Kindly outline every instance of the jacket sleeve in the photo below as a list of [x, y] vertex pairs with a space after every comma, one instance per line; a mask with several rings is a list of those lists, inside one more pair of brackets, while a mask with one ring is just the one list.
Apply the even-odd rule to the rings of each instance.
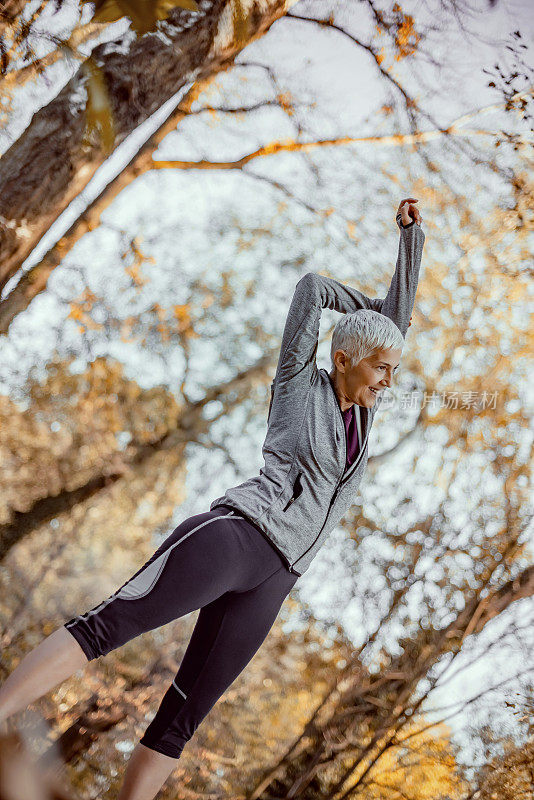
[[310, 382], [315, 364], [322, 308], [329, 308], [342, 313], [353, 313], [358, 310], [369, 309], [390, 316], [405, 337], [414, 305], [425, 234], [414, 221], [404, 228], [399, 214], [396, 219], [401, 232], [396, 269], [385, 299], [371, 299], [361, 292], [334, 279], [311, 272], [304, 275], [297, 283], [287, 316], [283, 334], [277, 368], [271, 387], [271, 394], [268, 415], [269, 420], [276, 387], [286, 386], [285, 393], [291, 393], [297, 396]]
[[425, 235], [420, 226], [416, 224], [414, 220], [405, 227], [402, 225], [400, 213], [396, 218], [400, 233], [398, 253], [395, 271], [386, 297], [378, 302], [380, 306], [376, 309], [393, 320], [405, 338], [415, 301]]
[[287, 380], [304, 370], [306, 371], [314, 365], [318, 344], [321, 313], [323, 308], [329, 308], [345, 314], [364, 309], [380, 310], [380, 304], [384, 301], [371, 299], [361, 292], [334, 279], [309, 271], [297, 283], [287, 317], [283, 334], [275, 380]]

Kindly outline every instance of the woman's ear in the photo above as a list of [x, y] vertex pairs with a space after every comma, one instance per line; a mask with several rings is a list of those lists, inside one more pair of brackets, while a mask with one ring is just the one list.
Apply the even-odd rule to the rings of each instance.
[[347, 367], [347, 363], [351, 364], [350, 363], [350, 359], [348, 355], [342, 350], [338, 350], [334, 355], [334, 360], [337, 368], [340, 373], [345, 373]]

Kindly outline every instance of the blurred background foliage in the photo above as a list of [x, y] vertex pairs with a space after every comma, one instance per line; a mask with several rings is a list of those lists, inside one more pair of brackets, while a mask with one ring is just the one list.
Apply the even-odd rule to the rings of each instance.
[[[209, 0], [157, 3], [12, 2], [0, 17], [2, 156], [0, 160], [0, 600], [3, 676], [50, 631], [115, 591], [184, 517], [206, 510], [216, 496], [259, 471], [269, 397], [285, 317], [295, 283], [308, 270], [320, 271], [374, 296], [384, 296], [394, 268], [398, 238], [394, 217], [400, 198], [417, 196], [426, 234], [423, 268], [401, 372], [372, 429], [368, 470], [352, 508], [291, 594], [265, 643], [190, 741], [161, 797], [205, 798], [408, 799], [531, 798], [533, 789], [532, 670], [532, 375], [532, 76], [527, 6], [519, 2], [481, 4], [477, 11], [459, 0], [425, 3]], [[33, 756], [54, 757], [71, 790], [86, 799], [117, 791], [125, 763], [175, 673], [195, 622], [193, 614], [131, 642], [66, 681], [16, 720]], [[334, 312], [324, 312], [317, 360], [327, 367]]]

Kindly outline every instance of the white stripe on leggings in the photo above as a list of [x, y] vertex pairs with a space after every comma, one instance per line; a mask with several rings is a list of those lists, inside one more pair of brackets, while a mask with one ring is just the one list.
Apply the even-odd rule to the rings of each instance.
[[[108, 598], [92, 610], [76, 617], [64, 627], [75, 624], [79, 620], [84, 620], [100, 611], [115, 599], [139, 599], [149, 593], [155, 585], [170, 553], [175, 547], [183, 542], [196, 531], [208, 524], [215, 521], [235, 515], [237, 513], [232, 510], [227, 514], [210, 519], [205, 521], [194, 528], [165, 551], [141, 572], [136, 576], [128, 581]], [[141, 582], [142, 589], [137, 593], [128, 593], [127, 587], [133, 582], [142, 577], [149, 570], [150, 579], [148, 589], [145, 590], [145, 585]], [[155, 571], [151, 568], [161, 560]], [[126, 590], [122, 598], [120, 593]]]
[[178, 687], [175, 681], [176, 680], [173, 680], [172, 685], [180, 694], [184, 699], [187, 699], [187, 695]]

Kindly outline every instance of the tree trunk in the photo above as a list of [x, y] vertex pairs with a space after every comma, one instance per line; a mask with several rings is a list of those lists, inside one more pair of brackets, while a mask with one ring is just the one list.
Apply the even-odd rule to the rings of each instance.
[[[207, 78], [229, 65], [245, 45], [264, 34], [276, 20], [285, 13], [294, 0], [269, 0], [252, 6], [248, 20], [247, 42], [233, 33], [231, 5], [223, 0], [202, 3], [203, 12], [200, 16], [178, 8], [172, 11], [165, 26], [165, 36], [148, 34], [130, 43], [131, 34], [127, 34], [118, 41], [101, 44], [92, 54], [105, 79], [115, 126], [115, 147], [189, 82]], [[0, 290], [16, 272], [54, 221], [87, 184], [107, 157], [99, 143], [84, 144], [86, 125], [85, 107], [86, 103], [85, 73], [82, 67], [52, 102], [36, 113], [27, 129], [0, 160]]]
[[45, 290], [50, 275], [76, 243], [88, 232], [98, 227], [102, 214], [126, 186], [152, 167], [152, 155], [166, 135], [176, 128], [177, 124], [187, 115], [193, 102], [210, 81], [197, 81], [179, 104], [177, 108], [152, 136], [144, 143], [118, 176], [112, 179], [80, 215], [61, 238], [45, 255], [38, 264], [26, 271], [13, 289], [0, 303], [0, 334], [7, 334], [11, 323], [18, 314], [25, 310], [36, 295]]

